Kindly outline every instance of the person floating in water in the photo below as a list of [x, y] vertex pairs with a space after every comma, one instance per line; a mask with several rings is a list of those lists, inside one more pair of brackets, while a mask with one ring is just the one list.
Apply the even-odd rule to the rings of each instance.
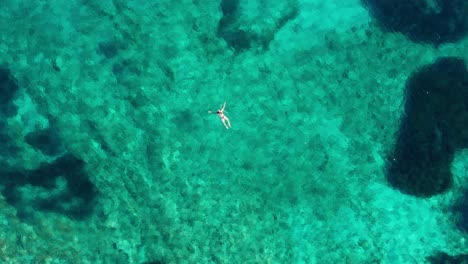
[[[225, 101], [221, 109], [217, 110], [216, 113], [220, 118], [222, 122], [226, 129], [232, 128], [231, 127], [230, 121], [228, 117], [224, 115], [224, 111], [226, 104], [226, 102]], [[214, 112], [210, 110], [208, 113], [213, 113], [214, 115]]]

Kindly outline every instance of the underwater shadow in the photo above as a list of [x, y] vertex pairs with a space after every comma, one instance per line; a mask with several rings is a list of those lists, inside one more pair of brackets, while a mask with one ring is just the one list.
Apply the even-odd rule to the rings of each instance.
[[448, 42], [455, 42], [466, 36], [468, 31], [468, 6], [465, 0], [441, 0], [427, 1], [405, 0], [360, 0], [367, 8], [371, 14], [378, 22], [383, 29], [390, 32], [397, 31], [402, 33], [415, 42], [421, 42], [430, 43], [436, 46]]
[[51, 163], [46, 163], [34, 170], [0, 171], [0, 184], [3, 186], [1, 191], [7, 202], [16, 208], [18, 217], [24, 220], [31, 218], [34, 212], [38, 210], [59, 213], [67, 216], [73, 219], [81, 220], [89, 217], [92, 213], [97, 192], [95, 187], [90, 180], [84, 169], [84, 162], [73, 155], [69, 154], [65, 154]]
[[387, 170], [387, 180], [395, 188], [404, 193], [420, 197], [428, 197], [442, 193], [449, 189], [453, 181], [450, 168], [456, 149], [468, 147], [468, 72], [463, 60], [456, 58], [443, 58], [430, 65], [426, 65], [413, 74], [407, 82], [405, 98], [406, 102], [403, 117], [400, 124], [399, 134], [392, 154], [389, 158]]

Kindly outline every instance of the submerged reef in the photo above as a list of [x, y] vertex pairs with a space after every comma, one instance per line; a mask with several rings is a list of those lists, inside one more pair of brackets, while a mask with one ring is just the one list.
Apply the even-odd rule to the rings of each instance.
[[404, 34], [413, 41], [430, 43], [437, 45], [444, 43], [457, 41], [465, 37], [468, 31], [468, 6], [465, 0], [439, 0], [431, 1], [409, 0], [361, 0], [368, 8], [370, 12], [376, 19], [383, 29], [390, 31], [397, 31]]
[[450, 170], [450, 165], [457, 149], [468, 147], [468, 74], [464, 61], [457, 58], [441, 58], [434, 63], [423, 67], [413, 74], [407, 82], [405, 112], [401, 121], [398, 138], [393, 153], [389, 159], [387, 178], [390, 184], [394, 187], [405, 193], [421, 197], [427, 197], [445, 192], [452, 185], [452, 176]]

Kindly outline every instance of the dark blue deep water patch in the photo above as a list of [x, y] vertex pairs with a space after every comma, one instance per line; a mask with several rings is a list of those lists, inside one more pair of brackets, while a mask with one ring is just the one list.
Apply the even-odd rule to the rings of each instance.
[[437, 45], [448, 42], [454, 42], [466, 36], [468, 29], [468, 6], [465, 0], [437, 0], [431, 1], [409, 0], [360, 0], [367, 6], [371, 13], [377, 20], [381, 27], [388, 31], [397, 31], [402, 33], [409, 37], [412, 41], [431, 43]]
[[45, 163], [35, 170], [15, 169], [0, 169], [0, 183], [2, 186], [2, 193], [8, 203], [16, 207], [18, 217], [26, 220], [32, 217], [35, 211], [43, 211], [59, 213], [74, 219], [83, 219], [87, 217], [91, 214], [94, 207], [94, 201], [97, 193], [95, 188], [84, 169], [84, 162], [80, 159], [71, 154], [65, 154], [51, 163]]
[[29, 133], [25, 136], [25, 141], [30, 145], [41, 152], [46, 155], [53, 156], [57, 155], [64, 151], [64, 147], [60, 138], [59, 132], [55, 125], [51, 125], [47, 128], [42, 130], [36, 130]]
[[456, 217], [455, 222], [458, 228], [464, 232], [468, 234], [468, 189], [465, 189], [460, 198], [456, 203], [454, 207], [455, 217]]
[[218, 26], [217, 35], [225, 40], [228, 45], [238, 52], [246, 50], [250, 48], [252, 44], [253, 39], [252, 38], [253, 36], [244, 30], [239, 28], [239, 25], [237, 25], [237, 19], [239, 8], [239, 0], [221, 0], [221, 9], [223, 16], [220, 20]]
[[19, 87], [18, 86], [17, 81], [8, 67], [2, 66], [0, 69], [0, 115], [11, 116], [15, 115], [17, 110], [15, 105], [13, 104], [13, 100]]
[[390, 184], [394, 187], [405, 193], [421, 197], [427, 197], [442, 193], [452, 185], [452, 177], [450, 167], [456, 149], [468, 147], [468, 73], [464, 61], [456, 58], [443, 58], [430, 65], [424, 66], [412, 75], [407, 82], [405, 113], [400, 125], [399, 133], [393, 153], [389, 159], [387, 178]]
[[427, 261], [431, 264], [461, 264], [468, 263], [468, 254], [452, 255], [450, 255], [444, 252], [439, 252], [429, 257], [428, 256]]

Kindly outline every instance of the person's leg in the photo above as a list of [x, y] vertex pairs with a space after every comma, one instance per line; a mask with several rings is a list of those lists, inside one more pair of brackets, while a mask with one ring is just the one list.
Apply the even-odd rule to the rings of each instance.
[[231, 128], [231, 126], [229, 118], [225, 117], [225, 122], [222, 123], [225, 123], [226, 128]]

